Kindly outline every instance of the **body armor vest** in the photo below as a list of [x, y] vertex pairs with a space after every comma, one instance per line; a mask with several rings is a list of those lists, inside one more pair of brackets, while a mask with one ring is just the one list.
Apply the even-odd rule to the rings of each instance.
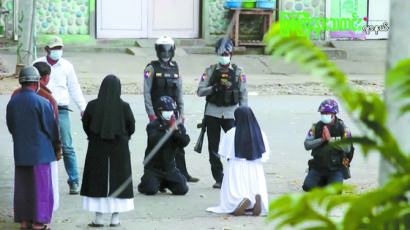
[[151, 99], [154, 103], [159, 97], [163, 96], [167, 96], [171, 97], [175, 101], [177, 101], [177, 92], [179, 77], [179, 71], [176, 62], [172, 62], [172, 64], [164, 68], [159, 61], [153, 61], [149, 64], [154, 68], [152, 87], [151, 88]]
[[[344, 152], [328, 146], [328, 143], [324, 143], [311, 151], [314, 159], [309, 161], [309, 167], [320, 168], [330, 170], [340, 170], [343, 166], [342, 161], [344, 154]], [[334, 124], [330, 126], [328, 126], [330, 134], [332, 138], [343, 138], [344, 130], [343, 121], [337, 118]], [[323, 129], [324, 123], [320, 121], [315, 124], [315, 139], [322, 138]]]
[[[210, 85], [215, 85], [218, 87], [218, 91], [206, 97], [207, 101], [215, 104], [218, 106], [228, 106], [235, 105], [239, 103], [239, 77], [236, 77], [237, 66], [232, 63], [233, 69], [228, 69], [228, 72], [223, 72], [219, 69], [214, 70], [210, 79]], [[226, 84], [230, 88], [225, 87]]]

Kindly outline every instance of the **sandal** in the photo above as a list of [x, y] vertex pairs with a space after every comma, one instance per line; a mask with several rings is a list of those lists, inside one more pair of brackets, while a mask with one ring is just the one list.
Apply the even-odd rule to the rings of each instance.
[[38, 226], [42, 228], [33, 227], [35, 226], [33, 225], [31, 229], [36, 230], [51, 230], [51, 228], [50, 228], [46, 225], [42, 225], [42, 227], [40, 226]]
[[116, 224], [111, 224], [108, 226], [113, 227], [119, 227], [120, 226], [120, 222]]
[[91, 222], [91, 223], [87, 225], [90, 227], [104, 227], [104, 224], [97, 224], [93, 222]]
[[245, 215], [246, 208], [251, 204], [250, 200], [247, 198], [243, 198], [243, 200], [239, 203], [237, 207], [233, 213], [234, 216], [238, 216]]
[[20, 230], [32, 229], [32, 224], [28, 222], [22, 222], [20, 228]]

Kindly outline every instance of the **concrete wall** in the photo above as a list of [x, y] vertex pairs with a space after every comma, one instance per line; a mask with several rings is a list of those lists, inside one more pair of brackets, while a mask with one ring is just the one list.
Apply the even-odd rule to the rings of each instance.
[[[72, 35], [85, 35], [92, 34], [93, 28], [90, 28], [90, 19], [93, 23], [93, 15], [95, 11], [95, 0], [37, 0], [36, 5], [36, 29], [39, 34], [49, 34]], [[13, 12], [13, 0], [0, 0], [12, 12]], [[8, 16], [9, 33], [11, 33], [13, 20], [13, 13]], [[19, 0], [23, 2], [27, 0]]]
[[[323, 17], [325, 16], [326, 6], [326, 1], [324, 0], [281, 0], [280, 3], [280, 9], [281, 11], [292, 12], [308, 12], [310, 15], [310, 17]], [[330, 0], [333, 1], [335, 0]]]
[[[204, 9], [208, 9], [203, 12], [203, 20], [205, 20], [209, 23], [205, 23], [202, 25], [209, 28], [204, 28], [203, 27], [204, 31], [208, 31], [208, 34], [203, 35], [203, 37], [209, 36], [210, 40], [214, 40], [217, 38], [226, 34], [228, 29], [229, 20], [232, 16], [229, 11], [223, 7], [225, 0], [204, 0]], [[240, 17], [240, 31], [241, 39], [261, 39], [262, 23], [262, 18], [257, 16], [249, 15], [245, 15]]]
[[37, 0], [36, 9], [37, 15], [37, 31], [41, 34], [59, 34], [80, 35], [84, 35], [89, 34], [90, 29], [89, 20], [90, 16], [89, 12], [89, 8], [90, 0]]

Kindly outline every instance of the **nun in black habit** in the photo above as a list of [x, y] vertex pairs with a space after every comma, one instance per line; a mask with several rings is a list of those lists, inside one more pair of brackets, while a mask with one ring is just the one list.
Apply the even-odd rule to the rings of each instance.
[[261, 129], [251, 109], [246, 106], [240, 106], [234, 111], [235, 122], [235, 126], [227, 132], [222, 138], [219, 147], [219, 154], [227, 159], [227, 167], [225, 167], [224, 175], [220, 195], [220, 202], [218, 206], [214, 207], [209, 207], [207, 211], [218, 213], [225, 213], [237, 215], [244, 215], [249, 213], [251, 215], [266, 215], [268, 210], [268, 200], [266, 183], [263, 166], [263, 163], [269, 159], [270, 149], [266, 136]]
[[80, 195], [84, 196], [83, 203], [83, 208], [88, 211], [96, 212], [95, 218], [88, 226], [97, 227], [103, 227], [103, 213], [112, 213], [110, 226], [119, 226], [119, 217], [117, 213], [134, 210], [132, 177], [129, 144], [130, 137], [135, 132], [135, 120], [129, 104], [125, 102], [120, 98], [121, 92], [121, 84], [119, 78], [113, 75], [108, 75], [103, 80], [98, 93], [98, 98], [89, 102], [82, 118], [83, 128], [88, 137], [88, 148], [85, 163], [81, 191]]

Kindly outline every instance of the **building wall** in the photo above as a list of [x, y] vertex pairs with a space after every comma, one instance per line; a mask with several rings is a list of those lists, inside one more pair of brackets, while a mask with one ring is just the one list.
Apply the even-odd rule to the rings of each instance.
[[89, 6], [90, 2], [89, 0], [38, 0], [36, 6], [37, 27], [37, 31], [41, 34], [57, 34], [80, 35], [84, 35], [89, 34], [90, 29], [89, 26], [89, 14], [90, 10]]
[[[232, 16], [228, 10], [223, 7], [225, 0], [204, 0], [206, 5], [208, 3], [208, 12], [204, 12], [208, 16], [204, 16], [204, 19], [208, 18], [209, 35], [212, 37], [218, 37], [226, 34], [228, 30], [229, 20]], [[240, 32], [241, 38], [250, 39], [261, 39], [262, 23], [262, 18], [257, 16], [249, 15], [245, 15], [240, 17]]]
[[[49, 34], [72, 35], [86, 35], [90, 34], [90, 12], [95, 11], [95, 0], [37, 0], [36, 5], [36, 29], [39, 34]], [[13, 0], [0, 0], [11, 12], [8, 17], [8, 25], [9, 34], [11, 34], [13, 19]], [[27, 0], [19, 0], [23, 2]]]
[[280, 3], [281, 7], [280, 8], [281, 11], [292, 12], [308, 12], [310, 15], [310, 17], [323, 17], [325, 16], [326, 8], [326, 0], [281, 0]]

